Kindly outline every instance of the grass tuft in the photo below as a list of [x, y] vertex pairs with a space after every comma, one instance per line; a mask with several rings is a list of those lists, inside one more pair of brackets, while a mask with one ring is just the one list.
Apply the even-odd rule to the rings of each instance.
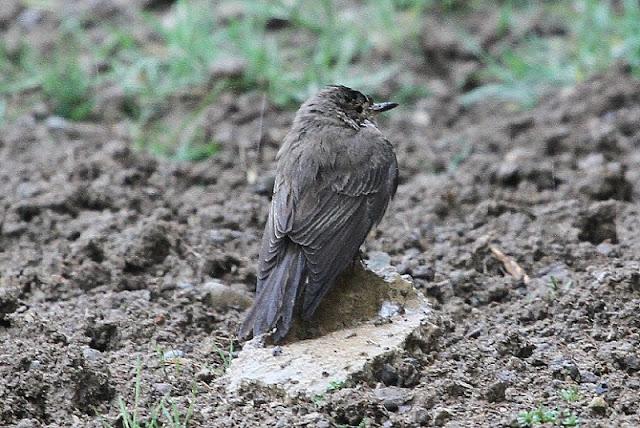
[[83, 70], [76, 55], [67, 51], [58, 50], [52, 63], [47, 67], [43, 64], [43, 68], [48, 68], [42, 74], [42, 87], [45, 97], [53, 106], [54, 113], [59, 116], [76, 121], [86, 120], [90, 115], [94, 106], [94, 101], [91, 94], [92, 82], [90, 75]]
[[[610, 2], [602, 2], [595, 0], [576, 0], [547, 6], [568, 25], [568, 37], [548, 37], [528, 36], [515, 45], [506, 46], [496, 55], [481, 52], [485, 68], [480, 76], [482, 80], [490, 82], [465, 94], [461, 100], [466, 104], [472, 104], [487, 98], [517, 103], [526, 108], [534, 106], [542, 95], [553, 88], [572, 86], [609, 67], [620, 60], [628, 63], [636, 76], [640, 76], [640, 4], [632, 0], [624, 0], [617, 11]], [[499, 26], [505, 32], [513, 26], [513, 2], [506, 2], [502, 9]]]
[[326, 392], [334, 392], [343, 389], [346, 385], [346, 381], [341, 381], [335, 380], [330, 382], [328, 388], [327, 386]]
[[[196, 161], [215, 155], [219, 147], [205, 131], [201, 113], [215, 102], [215, 97], [222, 91], [261, 91], [278, 107], [288, 108], [297, 105], [325, 84], [340, 83], [373, 93], [397, 72], [402, 62], [397, 53], [403, 50], [417, 48], [423, 11], [436, 3], [429, 0], [394, 0], [356, 4], [357, 10], [343, 10], [335, 0], [258, 2], [239, 0], [240, 11], [235, 17], [218, 19], [210, 2], [202, 0], [178, 0], [172, 7], [172, 12], [161, 19], [155, 14], [141, 14], [135, 21], [154, 30], [153, 42], [142, 44], [133, 36], [121, 29], [106, 26], [107, 34], [99, 43], [87, 36], [82, 26], [82, 18], [65, 20], [52, 56], [25, 47], [18, 56], [12, 59], [0, 45], [0, 95], [20, 94], [28, 90], [41, 89], [40, 96], [49, 103], [54, 113], [72, 120], [87, 120], [98, 103], [93, 94], [100, 95], [99, 88], [114, 87], [125, 96], [120, 108], [121, 114], [129, 121], [136, 146], [177, 160]], [[401, 87], [403, 100], [414, 100], [427, 95], [422, 87]], [[214, 72], [231, 61], [240, 65], [228, 75]], [[86, 64], [101, 64], [94, 70], [86, 70]], [[379, 51], [386, 52], [384, 61], [379, 62]]]
[[141, 394], [141, 361], [138, 360], [136, 366], [136, 373], [134, 391], [134, 402], [131, 410], [122, 397], [118, 397], [119, 423], [124, 428], [158, 428], [162, 427], [181, 428], [187, 428], [193, 415], [193, 406], [195, 399], [195, 387], [192, 390], [190, 403], [184, 414], [178, 407], [175, 401], [166, 395], [155, 405], [148, 411], [148, 417], [142, 418], [140, 414]]
[[226, 350], [219, 346], [215, 344], [213, 346], [214, 351], [217, 353], [220, 358], [222, 365], [223, 370], [227, 370], [230, 366], [233, 359], [234, 349], [234, 342], [230, 340], [228, 349]]
[[560, 395], [565, 402], [572, 403], [578, 401], [582, 399], [582, 395], [576, 386], [572, 386], [572, 387], [565, 389], [560, 390]]
[[549, 424], [571, 427], [578, 426], [579, 422], [578, 418], [574, 413], [567, 409], [560, 411], [553, 409], [546, 408], [541, 406], [533, 410], [520, 412], [517, 417], [517, 421], [520, 427], [527, 428]]

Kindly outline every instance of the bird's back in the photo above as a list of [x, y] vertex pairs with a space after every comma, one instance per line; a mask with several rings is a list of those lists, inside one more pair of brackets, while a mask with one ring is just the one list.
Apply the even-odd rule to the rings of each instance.
[[346, 126], [334, 117], [323, 121], [324, 116], [320, 115], [311, 120], [304, 121], [296, 120], [278, 155], [278, 167], [269, 217], [265, 228], [260, 255], [256, 301], [241, 329], [241, 335], [246, 336], [265, 333], [275, 327], [274, 341], [280, 341], [286, 334], [296, 313], [308, 320], [313, 315], [323, 297], [333, 285], [337, 277], [352, 263], [371, 228], [379, 222], [396, 190], [398, 173], [397, 162], [391, 145], [372, 122], [357, 126]]

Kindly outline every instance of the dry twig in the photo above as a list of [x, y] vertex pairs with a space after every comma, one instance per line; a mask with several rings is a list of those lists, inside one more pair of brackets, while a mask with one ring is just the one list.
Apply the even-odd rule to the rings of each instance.
[[494, 245], [489, 245], [489, 248], [494, 256], [502, 263], [506, 271], [513, 277], [517, 280], [522, 280], [526, 286], [529, 282], [530, 278], [529, 277], [524, 270], [514, 259], [509, 256], [505, 254], [498, 248]]

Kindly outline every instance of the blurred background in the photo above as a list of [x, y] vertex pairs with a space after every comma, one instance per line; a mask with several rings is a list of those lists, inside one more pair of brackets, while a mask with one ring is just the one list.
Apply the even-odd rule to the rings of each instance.
[[586, 0], [563, 1], [399, 0], [344, 1], [338, 0], [302, 1], [106, 0], [3, 0], [0, 12], [0, 124], [7, 123], [31, 108], [43, 116], [55, 115], [73, 121], [94, 121], [126, 124], [137, 147], [180, 160], [199, 160], [214, 154], [220, 141], [206, 131], [201, 119], [222, 93], [263, 93], [266, 103], [280, 109], [292, 109], [324, 84], [343, 83], [383, 98], [393, 98], [407, 109], [436, 94], [455, 93], [466, 106], [488, 98], [514, 103], [514, 107], [531, 108], [545, 92], [569, 87], [621, 60], [640, 76], [640, 7], [635, 0], [604, 1]]

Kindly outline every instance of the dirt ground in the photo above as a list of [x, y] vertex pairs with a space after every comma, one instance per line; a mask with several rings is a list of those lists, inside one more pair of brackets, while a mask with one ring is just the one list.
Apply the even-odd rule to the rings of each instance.
[[[133, 409], [137, 378], [141, 381], [137, 404], [143, 420], [166, 395], [182, 414], [192, 409], [191, 427], [312, 426], [519, 426], [518, 414], [544, 407], [558, 412], [555, 424], [595, 427], [640, 426], [640, 216], [640, 85], [622, 65], [569, 90], [550, 95], [531, 111], [487, 102], [468, 107], [461, 105], [455, 77], [425, 65], [447, 60], [446, 71], [474, 61], [442, 33], [439, 41], [425, 35], [424, 62], [410, 71], [439, 91], [416, 105], [382, 120], [381, 127], [394, 144], [400, 164], [401, 185], [386, 218], [365, 245], [365, 252], [386, 251], [401, 272], [411, 275], [432, 304], [436, 323], [428, 343], [384, 366], [374, 378], [361, 380], [315, 399], [279, 399], [255, 390], [229, 396], [220, 382], [231, 346], [238, 350], [233, 334], [252, 296], [259, 239], [267, 213], [275, 152], [294, 114], [269, 107], [262, 117], [260, 93], [224, 94], [207, 115], [212, 132], [228, 136], [215, 156], [201, 163], [175, 163], [134, 151], [125, 126], [118, 122], [71, 123], [52, 116], [39, 105], [7, 125], [0, 135], [0, 427], [122, 426], [118, 399]], [[255, 182], [249, 184], [239, 147], [254, 147], [263, 124], [265, 153]], [[531, 279], [516, 281], [490, 251], [492, 245], [513, 258]]]

